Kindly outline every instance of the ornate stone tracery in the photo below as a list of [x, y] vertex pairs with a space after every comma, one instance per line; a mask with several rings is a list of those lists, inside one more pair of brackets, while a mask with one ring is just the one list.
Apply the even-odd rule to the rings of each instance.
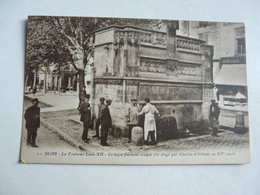
[[200, 51], [200, 44], [194, 41], [181, 39], [177, 39], [177, 48], [179, 49], [183, 49], [195, 51]]
[[126, 84], [129, 85], [134, 85], [135, 86], [139, 84], [139, 81], [131, 80], [126, 80]]
[[144, 43], [159, 46], [166, 46], [166, 36], [164, 33], [160, 32], [153, 32], [155, 33], [132, 31], [116, 31], [114, 37], [114, 42], [123, 44], [124, 43], [131, 43], [129, 44], [138, 43]]
[[201, 48], [202, 53], [206, 55], [206, 56], [210, 56], [213, 55], [213, 48], [212, 47], [207, 45], [203, 45]]
[[149, 60], [142, 60], [140, 64], [139, 71], [142, 72], [160, 73], [166, 73], [166, 67], [165, 62], [161, 61]]
[[197, 77], [201, 76], [201, 66], [193, 65], [191, 64], [179, 63], [180, 66], [178, 66], [178, 75], [193, 76]]
[[122, 85], [123, 83], [123, 81], [119, 79], [112, 79], [114, 80], [110, 79], [104, 79], [100, 78], [102, 79], [95, 79], [95, 84], [101, 84], [116, 85]]

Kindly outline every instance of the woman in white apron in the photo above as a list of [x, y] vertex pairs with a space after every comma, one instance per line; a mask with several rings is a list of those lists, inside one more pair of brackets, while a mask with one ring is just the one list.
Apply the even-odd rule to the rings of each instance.
[[138, 115], [142, 115], [145, 114], [144, 131], [144, 136], [145, 144], [148, 145], [149, 137], [149, 136], [151, 137], [151, 141], [150, 143], [151, 145], [155, 145], [157, 140], [156, 126], [155, 115], [159, 115], [159, 111], [157, 110], [155, 106], [150, 104], [150, 100], [149, 98], [145, 98], [145, 106], [142, 108], [141, 112], [138, 113]]

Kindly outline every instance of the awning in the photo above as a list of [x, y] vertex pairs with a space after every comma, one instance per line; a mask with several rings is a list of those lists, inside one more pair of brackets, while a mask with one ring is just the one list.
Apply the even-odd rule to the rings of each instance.
[[215, 80], [215, 84], [218, 85], [225, 85], [242, 86], [247, 86], [247, 78], [246, 65], [244, 64], [231, 64], [227, 65], [223, 64], [221, 69]]
[[239, 92], [238, 92], [235, 97], [237, 99], [247, 99], [247, 97], [242, 94]]

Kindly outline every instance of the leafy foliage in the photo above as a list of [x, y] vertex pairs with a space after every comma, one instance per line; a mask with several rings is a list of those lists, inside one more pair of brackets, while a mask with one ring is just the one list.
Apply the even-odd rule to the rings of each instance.
[[74, 65], [75, 69], [79, 68], [75, 61], [82, 59], [85, 66], [87, 64], [93, 53], [92, 40], [95, 30], [112, 25], [133, 25], [156, 30], [161, 29], [162, 20], [133, 19], [123, 18], [105, 18], [61, 17], [39, 16], [31, 16], [28, 21], [27, 30], [27, 44], [26, 65], [31, 67], [33, 69], [52, 63], [58, 64], [59, 66], [70, 63]]
[[101, 28], [107, 27], [111, 25], [132, 25], [144, 28], [157, 30], [161, 28], [162, 20], [133, 19], [123, 18], [115, 18], [71, 17], [34, 16], [28, 18], [27, 31], [26, 66], [26, 74], [32, 70], [37, 70], [44, 66], [46, 71], [49, 65], [53, 63], [57, 65], [59, 71], [61, 66], [65, 66], [71, 63], [78, 72], [79, 78], [79, 97], [80, 101], [84, 100], [85, 89], [84, 74], [86, 66], [93, 56], [94, 50], [93, 44], [95, 31]]

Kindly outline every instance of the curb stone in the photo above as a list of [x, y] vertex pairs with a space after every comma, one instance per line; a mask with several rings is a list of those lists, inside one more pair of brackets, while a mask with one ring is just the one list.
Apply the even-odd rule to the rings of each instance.
[[41, 124], [53, 132], [58, 134], [58, 135], [64, 139], [64, 141], [65, 141], [71, 145], [82, 150], [89, 151], [89, 147], [85, 144], [79, 141], [73, 137], [68, 134], [64, 131], [49, 123], [45, 120], [41, 118]]

